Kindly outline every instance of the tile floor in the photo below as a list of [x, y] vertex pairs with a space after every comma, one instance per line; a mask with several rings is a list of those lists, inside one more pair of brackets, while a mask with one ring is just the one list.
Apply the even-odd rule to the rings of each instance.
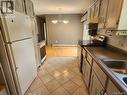
[[[43, 65], [39, 68], [38, 73], [38, 75], [29, 88], [25, 95], [88, 95], [88, 92], [84, 84], [81, 73], [79, 71], [79, 65], [76, 57], [66, 57], [69, 55], [65, 54], [67, 55], [63, 57], [56, 56], [58, 55], [55, 56], [54, 55], [47, 58]], [[65, 51], [66, 53], [66, 48]], [[57, 54], [60, 55], [59, 53]], [[63, 53], [62, 55], [64, 55]], [[68, 53], [68, 50], [67, 51]]]

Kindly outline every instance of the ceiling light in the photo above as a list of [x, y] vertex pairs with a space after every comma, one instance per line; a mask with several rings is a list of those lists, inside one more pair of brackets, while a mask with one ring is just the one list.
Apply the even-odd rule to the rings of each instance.
[[[59, 13], [58, 18], [57, 20], [52, 20], [52, 22], [53, 24], [60, 23], [68, 24], [70, 22], [67, 20], [62, 20], [62, 15], [60, 14]], [[60, 7], [59, 9], [60, 13], [62, 9]]]
[[68, 24], [70, 22], [67, 20], [63, 20], [64, 25], [65, 24]]
[[52, 20], [52, 23], [56, 24], [57, 22], [58, 24], [58, 20]]

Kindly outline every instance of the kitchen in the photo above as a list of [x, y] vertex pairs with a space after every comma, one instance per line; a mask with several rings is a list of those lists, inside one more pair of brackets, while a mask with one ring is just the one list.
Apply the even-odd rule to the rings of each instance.
[[0, 0], [1, 9], [0, 16], [0, 95], [127, 95], [127, 36], [127, 25], [126, 21], [127, 1], [125, 0], [83, 0], [79, 1], [75, 0], [62, 1], [56, 0], [41, 0], [43, 1], [35, 0]]

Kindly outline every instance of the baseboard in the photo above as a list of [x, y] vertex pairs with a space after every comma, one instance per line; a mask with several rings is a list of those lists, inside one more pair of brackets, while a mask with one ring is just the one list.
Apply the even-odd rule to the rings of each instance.
[[75, 44], [52, 44], [52, 46], [57, 47], [75, 47], [79, 45]]

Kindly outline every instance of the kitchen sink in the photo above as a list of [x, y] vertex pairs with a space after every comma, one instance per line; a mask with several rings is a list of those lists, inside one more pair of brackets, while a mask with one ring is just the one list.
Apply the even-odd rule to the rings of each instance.
[[118, 73], [127, 74], [127, 61], [122, 60], [108, 59], [104, 59], [101, 61], [103, 61], [105, 65], [112, 69], [114, 71]]
[[122, 79], [124, 80], [123, 81], [127, 84], [127, 77], [126, 77]]

